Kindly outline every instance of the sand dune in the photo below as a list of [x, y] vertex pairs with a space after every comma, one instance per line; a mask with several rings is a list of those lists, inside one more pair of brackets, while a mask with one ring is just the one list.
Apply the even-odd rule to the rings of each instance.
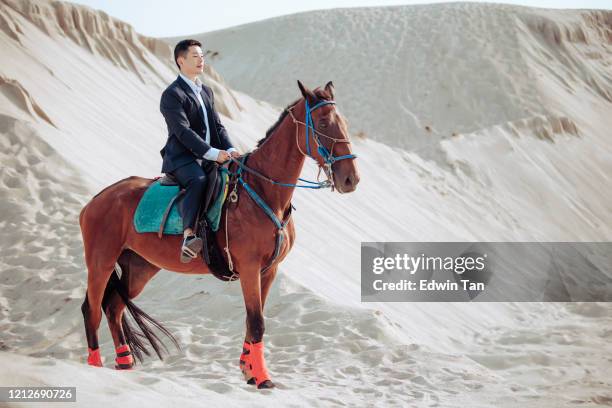
[[545, 91], [550, 85], [561, 86], [570, 96], [581, 90], [610, 100], [609, 48], [611, 11], [546, 10], [495, 4], [448, 3], [450, 4], [341, 9], [294, 14], [198, 35], [209, 50], [216, 52], [211, 61], [232, 87], [253, 96], [282, 106], [294, 96], [293, 83], [296, 78], [314, 84], [332, 80], [344, 92], [338, 94], [338, 102], [351, 121], [352, 132], [443, 161], [437, 152], [438, 140], [510, 122], [527, 120], [544, 115], [559, 121], [564, 117], [577, 121], [576, 112], [556, 108], [556, 103], [566, 99]]
[[[181, 276], [162, 271], [135, 302], [177, 334], [182, 349], [170, 351], [164, 362], [149, 359], [133, 373], [85, 366], [86, 346], [80, 310], [86, 279], [77, 219], [82, 205], [104, 186], [129, 175], [158, 176], [166, 130], [158, 106], [161, 91], [175, 76], [169, 45], [160, 40], [144, 37], [127, 24], [96, 10], [59, 2], [25, 0], [0, 2], [0, 198], [0, 385], [77, 385], [79, 405], [167, 406], [178, 403], [189, 406], [250, 403], [256, 406], [402, 406], [541, 407], [610, 405], [612, 318], [608, 304], [494, 303], [360, 304], [359, 241], [449, 240], [609, 240], [612, 235], [610, 115], [610, 13], [595, 11], [554, 11], [505, 6], [462, 4], [327, 11], [290, 16], [202, 35], [217, 53], [203, 79], [214, 87], [216, 103], [230, 134], [242, 150], [250, 149], [276, 119], [280, 109], [300, 95], [294, 80], [300, 78], [312, 86], [335, 80], [339, 109], [348, 117], [353, 135], [363, 181], [355, 194], [347, 195], [298, 191], [295, 196], [297, 233], [296, 249], [282, 267], [266, 311], [268, 366], [280, 388], [260, 393], [242, 382], [237, 365], [244, 328], [244, 310], [238, 283], [225, 284], [208, 277]], [[103, 320], [100, 331], [102, 352], [109, 369], [113, 358], [111, 337]], [[305, 176], [313, 176], [315, 169], [308, 165]]]

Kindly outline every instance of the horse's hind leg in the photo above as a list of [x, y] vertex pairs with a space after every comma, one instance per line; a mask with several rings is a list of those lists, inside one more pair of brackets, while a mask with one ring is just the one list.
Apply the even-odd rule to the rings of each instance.
[[[95, 325], [93, 318], [96, 317], [91, 315], [90, 310], [89, 297], [87, 291], [86, 293], [85, 299], [81, 307], [81, 310], [83, 315], [89, 354], [87, 362], [90, 365], [102, 367], [102, 363], [99, 348], [97, 334], [97, 328], [99, 325], [99, 321]], [[97, 319], [101, 319], [101, 316]]]
[[110, 276], [114, 269], [114, 264], [117, 254], [112, 261], [112, 264], [102, 265], [92, 262], [87, 261], [88, 269], [88, 284], [84, 303], [81, 308], [83, 314], [89, 353], [87, 362], [90, 365], [101, 367], [102, 363], [99, 348], [97, 331], [101, 322], [102, 314], [101, 305], [106, 286]]
[[92, 200], [81, 212], [79, 220], [84, 244], [85, 260], [88, 272], [86, 297], [81, 309], [83, 314], [89, 353], [88, 364], [100, 367], [102, 366], [97, 333], [102, 317], [102, 302], [109, 279], [114, 270], [115, 264], [122, 250], [123, 241], [122, 236], [122, 225], [118, 223], [108, 223], [103, 216], [108, 210], [103, 211], [99, 204]]
[[117, 354], [115, 369], [129, 369], [133, 367], [134, 362], [131, 349], [129, 344], [134, 342], [134, 334], [126, 327], [127, 334], [123, 329], [124, 325], [124, 313], [126, 304], [118, 290], [123, 290], [128, 299], [132, 299], [138, 296], [149, 281], [160, 269], [146, 261], [146, 260], [131, 250], [124, 250], [117, 262], [121, 268], [122, 273], [120, 281], [116, 275], [111, 276], [103, 301], [103, 305]]

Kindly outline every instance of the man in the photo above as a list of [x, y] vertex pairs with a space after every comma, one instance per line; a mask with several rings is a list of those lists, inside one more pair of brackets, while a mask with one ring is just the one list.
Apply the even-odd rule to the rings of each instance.
[[202, 248], [202, 240], [193, 233], [198, 210], [205, 189], [206, 175], [201, 165], [206, 160], [222, 163], [240, 154], [232, 145], [215, 109], [213, 91], [199, 81], [198, 75], [203, 72], [204, 60], [200, 42], [190, 39], [179, 41], [174, 50], [174, 59], [180, 71], [179, 76], [162, 94], [160, 108], [167, 124], [169, 134], [166, 145], [160, 152], [163, 158], [162, 172], [172, 174], [186, 191], [179, 204], [179, 211], [183, 219], [184, 231], [184, 238], [181, 250], [181, 262], [190, 262]]

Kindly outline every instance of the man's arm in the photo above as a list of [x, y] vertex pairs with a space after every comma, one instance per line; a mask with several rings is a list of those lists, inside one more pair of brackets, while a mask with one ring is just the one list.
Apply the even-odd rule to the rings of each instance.
[[160, 110], [165, 119], [170, 133], [176, 135], [180, 142], [194, 154], [198, 158], [203, 158], [206, 153], [211, 149], [211, 146], [204, 141], [197, 133], [190, 128], [190, 124], [179, 98], [172, 90], [166, 90], [162, 95], [160, 105]]

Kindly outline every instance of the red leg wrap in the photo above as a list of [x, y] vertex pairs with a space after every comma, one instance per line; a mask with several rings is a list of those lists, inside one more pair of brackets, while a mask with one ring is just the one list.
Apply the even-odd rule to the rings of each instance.
[[258, 386], [265, 381], [270, 379], [265, 362], [264, 355], [264, 344], [262, 340], [260, 343], [251, 343], [250, 356], [251, 374], [255, 377], [256, 385]]
[[122, 345], [116, 348], [116, 352], [117, 356], [115, 360], [116, 362], [115, 369], [132, 369], [134, 362], [130, 349], [128, 345]]
[[90, 348], [88, 348], [88, 356], [87, 363], [90, 365], [98, 367], [102, 367], [103, 366], [100, 354], [100, 349], [98, 348], [94, 350]]

